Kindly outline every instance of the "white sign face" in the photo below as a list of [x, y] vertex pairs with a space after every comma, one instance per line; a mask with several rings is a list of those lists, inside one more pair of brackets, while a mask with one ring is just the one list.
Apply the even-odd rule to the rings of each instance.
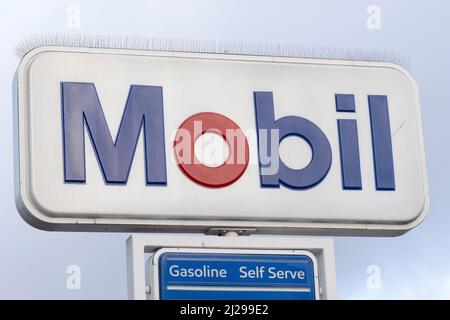
[[228, 55], [149, 52], [120, 50], [42, 47], [34, 50], [24, 57], [18, 69], [16, 121], [17, 129], [17, 161], [16, 198], [19, 211], [28, 222], [39, 228], [55, 230], [135, 230], [206, 231], [211, 228], [251, 228], [258, 232], [326, 234], [390, 235], [401, 234], [423, 221], [428, 205], [428, 191], [418, 91], [412, 77], [398, 66], [384, 63], [355, 62]]

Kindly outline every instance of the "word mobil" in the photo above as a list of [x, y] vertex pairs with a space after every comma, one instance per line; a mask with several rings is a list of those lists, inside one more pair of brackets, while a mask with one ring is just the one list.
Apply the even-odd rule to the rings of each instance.
[[[126, 184], [128, 179], [135, 151], [142, 129], [144, 138], [146, 179], [146, 185], [167, 185], [163, 104], [163, 88], [158, 86], [131, 85], [115, 142], [112, 138], [94, 83], [61, 82], [62, 104], [64, 164], [64, 177], [66, 183], [84, 183], [86, 179], [84, 133], [86, 128], [94, 150], [104, 179], [106, 184]], [[282, 185], [292, 189], [306, 189], [318, 185], [326, 176], [332, 163], [332, 153], [330, 143], [323, 131], [314, 122], [299, 116], [286, 116], [275, 120], [274, 111], [273, 92], [253, 92], [254, 108], [258, 141], [258, 153], [261, 187], [278, 188]], [[196, 114], [186, 119], [177, 130], [174, 143], [175, 156], [180, 169], [191, 180], [205, 187], [218, 188], [227, 186], [238, 180], [246, 170], [249, 160], [249, 149], [246, 136], [235, 122], [221, 114], [205, 112]], [[395, 191], [394, 168], [387, 95], [368, 95], [374, 170], [376, 190]], [[362, 190], [357, 121], [352, 119], [336, 119], [339, 141], [342, 187], [346, 190]], [[220, 134], [229, 146], [230, 154], [228, 160], [218, 167], [210, 167], [196, 161], [193, 150], [196, 139], [210, 130]], [[279, 159], [278, 146], [282, 140], [289, 136], [295, 136], [305, 140], [312, 150], [312, 157], [308, 165], [301, 169], [291, 169]], [[351, 94], [335, 94], [335, 106], [337, 114], [345, 113], [350, 114], [355, 112], [355, 97]], [[267, 170], [271, 165], [267, 159], [275, 156], [278, 164], [275, 170]], [[202, 130], [197, 130], [200, 122]]]

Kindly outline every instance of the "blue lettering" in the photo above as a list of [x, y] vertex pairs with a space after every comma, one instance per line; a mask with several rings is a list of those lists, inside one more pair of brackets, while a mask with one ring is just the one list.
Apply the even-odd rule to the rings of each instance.
[[[340, 150], [342, 181], [343, 188], [347, 190], [361, 190], [362, 187], [358, 135], [356, 120], [344, 119], [338, 119], [338, 129]], [[336, 110], [338, 112], [350, 112], [354, 113], [356, 111], [354, 95], [350, 94], [335, 94]]]
[[375, 175], [376, 189], [379, 190], [395, 190], [395, 182], [393, 158], [391, 135], [387, 97], [383, 95], [369, 95], [368, 99], [369, 103], [369, 108], [371, 128], [373, 149], [373, 154]]
[[65, 182], [86, 182], [84, 128], [86, 127], [104, 178], [107, 183], [116, 184], [123, 184], [127, 182], [136, 147], [142, 127], [144, 136], [146, 179], [146, 184], [163, 185], [167, 183], [165, 158], [164, 135], [162, 88], [154, 86], [131, 85], [124, 112], [116, 139], [113, 142], [94, 84], [86, 83], [61, 82], [62, 102]]
[[[289, 116], [281, 118], [275, 121], [274, 112], [273, 97], [272, 92], [254, 92], [254, 98], [256, 117], [257, 130], [266, 129], [270, 138], [272, 130], [279, 130], [279, 142], [289, 136], [296, 136], [305, 140], [310, 146], [312, 150], [312, 159], [306, 167], [298, 170], [287, 167], [280, 159], [279, 162], [279, 169], [275, 174], [269, 175], [260, 173], [261, 185], [264, 187], [273, 187], [278, 188], [281, 183], [289, 188], [298, 189], [304, 189], [313, 187], [322, 181], [325, 177], [330, 169], [332, 158], [331, 147], [328, 140], [322, 130], [312, 122], [304, 118], [296, 116]], [[258, 140], [258, 144], [259, 152], [261, 152], [261, 141]], [[261, 164], [261, 153], [260, 156], [260, 168], [266, 164]], [[271, 150], [270, 145], [264, 150]], [[270, 144], [270, 139], [267, 139], [267, 145]], [[278, 147], [276, 151], [278, 154]]]

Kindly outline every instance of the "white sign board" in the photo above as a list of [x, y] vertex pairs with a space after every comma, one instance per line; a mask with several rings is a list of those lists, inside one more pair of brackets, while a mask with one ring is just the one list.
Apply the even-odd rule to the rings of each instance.
[[428, 205], [428, 191], [418, 91], [413, 79], [405, 70], [393, 64], [229, 55], [150, 52], [122, 50], [51, 47], [42, 47], [32, 51], [23, 58], [18, 69], [16, 119], [17, 144], [16, 197], [19, 211], [28, 222], [39, 228], [54, 230], [126, 230], [207, 231], [211, 228], [252, 228], [256, 233], [392, 235], [401, 234], [423, 221]]

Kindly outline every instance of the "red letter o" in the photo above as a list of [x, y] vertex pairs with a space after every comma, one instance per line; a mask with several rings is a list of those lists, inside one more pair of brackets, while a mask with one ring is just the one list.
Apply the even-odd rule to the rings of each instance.
[[[212, 188], [220, 188], [230, 185], [239, 179], [245, 171], [248, 165], [249, 159], [249, 148], [247, 139], [245, 135], [238, 125], [230, 119], [220, 114], [208, 112], [196, 114], [188, 118], [182, 123], [177, 132], [174, 142], [174, 148], [176, 160], [182, 172], [191, 180], [201, 185]], [[203, 165], [195, 156], [194, 147], [196, 139], [208, 131], [214, 131], [221, 135], [228, 144], [230, 152], [228, 159], [223, 164], [218, 167], [210, 167]], [[233, 132], [233, 137], [240, 139], [244, 143], [235, 143], [234, 138], [231, 142], [229, 132]], [[184, 137], [183, 132], [189, 132], [190, 138], [188, 142], [182, 140]], [[196, 122], [201, 123], [201, 131], [196, 132], [195, 127]], [[185, 152], [189, 155], [187, 161], [181, 154]], [[182, 145], [190, 150], [183, 150], [183, 147], [179, 148]], [[241, 155], [240, 159], [236, 159]]]

